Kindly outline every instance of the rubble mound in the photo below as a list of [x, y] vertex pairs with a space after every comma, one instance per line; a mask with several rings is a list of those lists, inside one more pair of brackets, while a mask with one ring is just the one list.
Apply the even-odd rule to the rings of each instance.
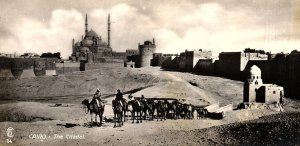
[[300, 120], [299, 122], [300, 116], [300, 112], [294, 113], [284, 113], [267, 116], [260, 118], [260, 119], [248, 121], [240, 123], [235, 123], [206, 129], [202, 129], [204, 133], [209, 133], [212, 131], [219, 133], [219, 139], [214, 141], [207, 141], [209, 145], [218, 143], [222, 145], [281, 145], [295, 145], [300, 143]]

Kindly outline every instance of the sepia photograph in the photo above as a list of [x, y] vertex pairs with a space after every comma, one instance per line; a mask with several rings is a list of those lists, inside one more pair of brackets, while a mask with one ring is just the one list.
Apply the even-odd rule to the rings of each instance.
[[21, 146], [25, 145], [58, 146], [94, 145], [105, 146], [220, 146], [235, 145], [251, 146], [278, 145], [291, 146], [300, 145], [300, 0], [122, 0], [0, 0], [0, 146]]

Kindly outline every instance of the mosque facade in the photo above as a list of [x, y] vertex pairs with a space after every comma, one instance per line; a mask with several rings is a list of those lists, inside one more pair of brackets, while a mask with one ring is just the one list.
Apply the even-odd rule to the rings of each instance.
[[112, 56], [112, 49], [110, 45], [110, 15], [108, 15], [108, 30], [107, 28], [108, 34], [108, 41], [106, 42], [93, 30], [92, 29], [88, 30], [88, 18], [86, 14], [85, 25], [85, 33], [82, 37], [80, 41], [76, 41], [76, 43], [74, 39], [72, 41], [72, 53], [70, 57], [73, 62], [81, 62], [86, 63], [99, 62], [103, 62], [104, 58]]

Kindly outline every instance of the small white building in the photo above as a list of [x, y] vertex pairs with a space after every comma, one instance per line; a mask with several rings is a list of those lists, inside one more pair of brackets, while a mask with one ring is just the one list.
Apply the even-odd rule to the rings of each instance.
[[277, 104], [284, 95], [284, 91], [283, 87], [273, 84], [263, 84], [263, 82], [261, 78], [261, 72], [260, 68], [255, 65], [253, 65], [250, 69], [250, 75], [247, 81], [244, 85], [244, 97], [243, 102], [246, 103], [252, 103], [256, 102], [261, 103], [267, 103], [269, 104], [277, 102]]

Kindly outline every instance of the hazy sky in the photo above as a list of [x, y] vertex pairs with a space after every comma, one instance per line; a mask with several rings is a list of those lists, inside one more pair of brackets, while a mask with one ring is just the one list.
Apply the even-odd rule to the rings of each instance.
[[132, 0], [128, 1], [114, 0], [0, 0], [0, 52], [9, 53], [16, 53], [33, 52], [39, 53], [46, 52], [61, 52], [65, 58], [71, 54], [71, 50], [72, 38], [79, 41], [84, 32], [84, 21], [85, 13], [87, 13], [89, 18], [89, 30], [91, 28], [101, 35], [103, 40], [107, 40], [107, 16], [110, 12], [112, 21], [111, 44], [114, 51], [124, 51], [127, 49], [136, 49], [139, 41], [151, 40], [155, 36], [157, 47], [159, 52], [170, 53], [178, 53], [186, 49], [204, 49], [216, 51], [241, 51], [246, 47], [261, 49], [275, 53], [278, 52], [289, 52], [294, 49], [300, 50], [300, 1], [296, 0], [192, 0]]

